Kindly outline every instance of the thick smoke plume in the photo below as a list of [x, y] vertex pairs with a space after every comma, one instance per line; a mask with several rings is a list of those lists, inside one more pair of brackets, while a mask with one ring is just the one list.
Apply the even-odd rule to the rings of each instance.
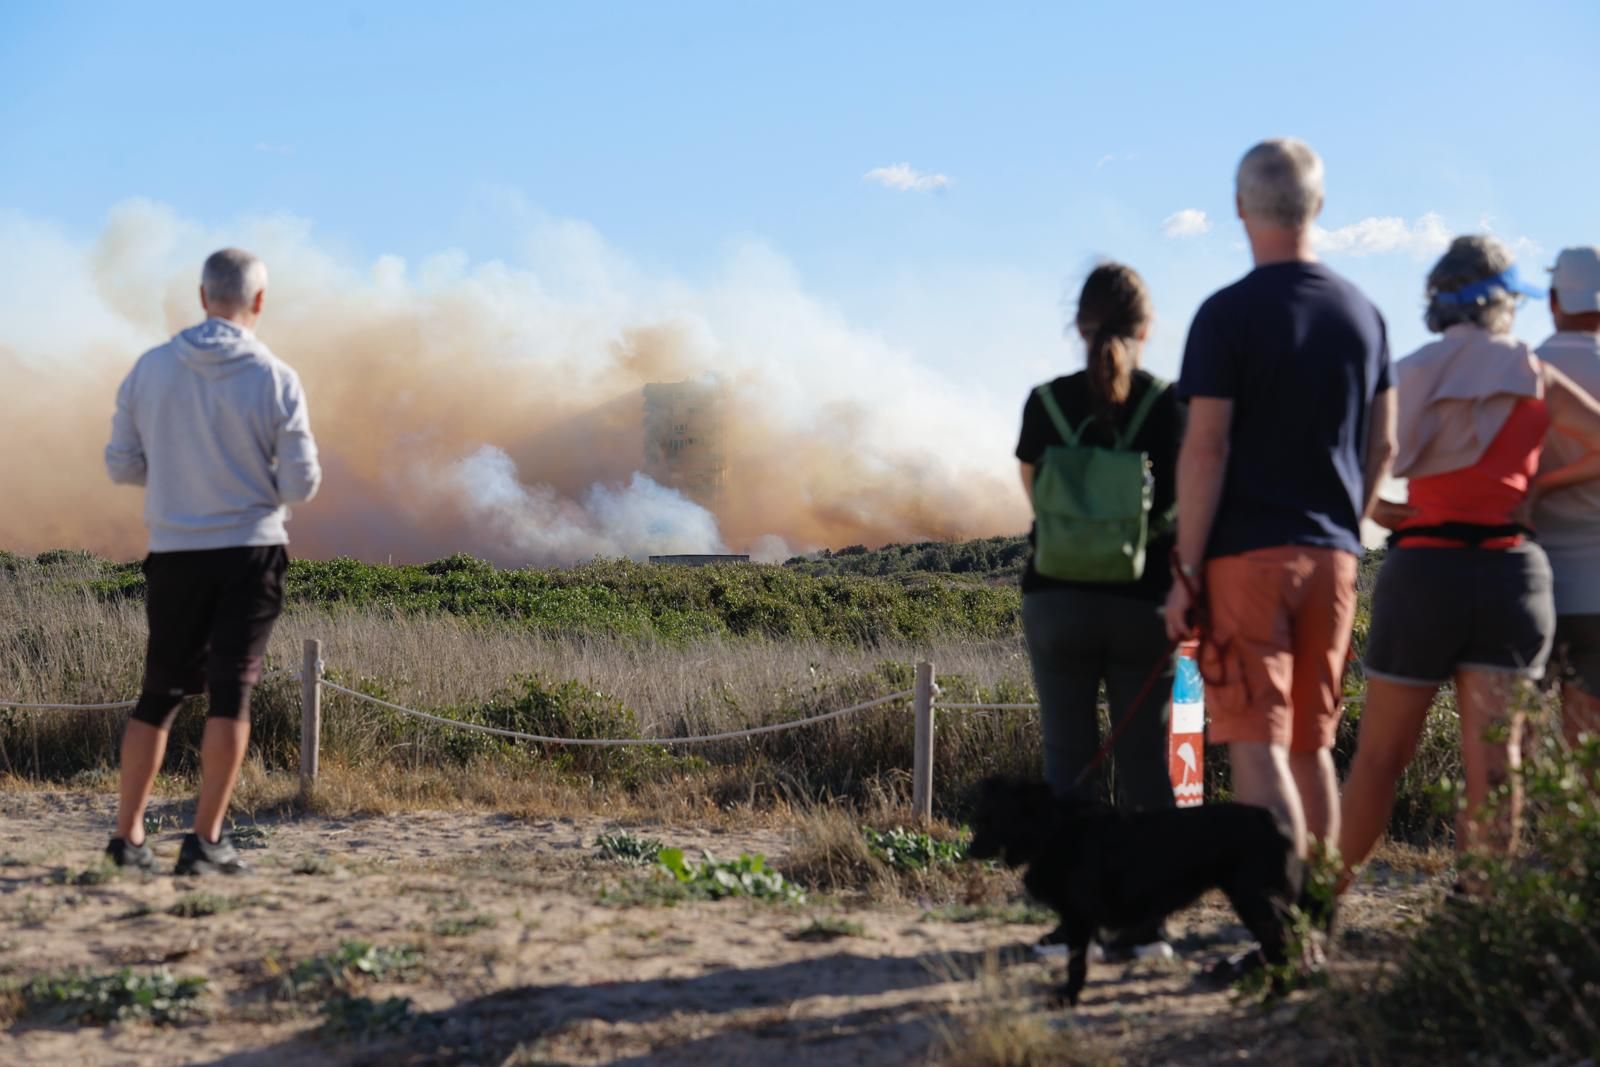
[[[413, 267], [389, 256], [363, 268], [319, 245], [299, 219], [263, 219], [223, 234], [204, 231], [159, 206], [137, 201], [116, 209], [102, 235], [85, 246], [28, 219], [0, 216], [0, 421], [8, 454], [0, 470], [0, 547], [23, 552], [70, 546], [128, 558], [144, 550], [138, 493], [108, 485], [100, 461], [117, 383], [139, 353], [197, 319], [197, 269], [206, 252], [225, 243], [249, 246], [267, 261], [271, 280], [260, 334], [304, 379], [327, 472], [321, 496], [295, 513], [290, 532], [298, 555], [420, 560], [466, 551], [507, 564], [563, 564], [592, 557], [746, 550], [768, 558], [828, 546], [1015, 532], [1027, 521], [1008, 455], [1015, 411], [987, 406], [807, 295], [784, 262], [759, 246], [736, 249], [713, 281], [695, 284], [643, 274], [580, 223], [546, 223], [533, 227], [517, 266], [440, 254]], [[644, 476], [643, 385], [709, 377], [725, 388], [727, 483], [715, 514]]]

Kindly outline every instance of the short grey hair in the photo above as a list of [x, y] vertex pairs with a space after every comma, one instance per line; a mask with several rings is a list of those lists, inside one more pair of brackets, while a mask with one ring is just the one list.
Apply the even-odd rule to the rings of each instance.
[[1324, 169], [1322, 160], [1308, 144], [1295, 138], [1273, 138], [1255, 145], [1242, 158], [1236, 174], [1236, 190], [1242, 212], [1245, 217], [1289, 229], [1299, 229], [1310, 225], [1322, 209], [1324, 193]]
[[205, 262], [202, 273], [202, 287], [209, 308], [214, 312], [231, 312], [248, 308], [267, 284], [267, 271], [263, 262], [250, 252], [236, 248], [225, 248], [210, 255]]
[[1428, 303], [1425, 319], [1428, 330], [1442, 332], [1452, 325], [1467, 324], [1479, 326], [1493, 333], [1507, 333], [1511, 329], [1519, 297], [1501, 288], [1495, 288], [1472, 303], [1465, 304], [1445, 302], [1437, 299], [1439, 293], [1454, 293], [1471, 284], [1502, 273], [1513, 264], [1513, 254], [1504, 243], [1489, 235], [1470, 235], [1456, 238], [1429, 273], [1426, 285]]

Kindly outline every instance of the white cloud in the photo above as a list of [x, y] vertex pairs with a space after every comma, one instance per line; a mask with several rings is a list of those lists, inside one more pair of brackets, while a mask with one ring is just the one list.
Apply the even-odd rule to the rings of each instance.
[[952, 179], [943, 173], [925, 173], [917, 170], [908, 163], [902, 162], [893, 165], [875, 168], [865, 173], [864, 179], [898, 191], [927, 192], [944, 190], [952, 184]]
[[1429, 212], [1409, 223], [1399, 216], [1371, 217], [1331, 230], [1320, 227], [1313, 227], [1313, 240], [1318, 250], [1326, 253], [1359, 256], [1400, 252], [1407, 252], [1420, 259], [1436, 254], [1448, 246], [1453, 234], [1437, 212]]
[[283, 156], [292, 156], [295, 152], [294, 145], [259, 142], [253, 148], [259, 154]]
[[1165, 236], [1172, 238], [1183, 238], [1199, 236], [1209, 232], [1212, 225], [1206, 213], [1201, 209], [1185, 208], [1167, 217], [1162, 224], [1162, 231]]

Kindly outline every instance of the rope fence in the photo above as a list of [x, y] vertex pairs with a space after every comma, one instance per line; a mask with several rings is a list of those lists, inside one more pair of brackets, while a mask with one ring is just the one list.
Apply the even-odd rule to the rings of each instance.
[[[934, 712], [1037, 712], [1039, 704], [983, 704], [979, 702], [941, 702], [930, 662], [918, 663], [914, 687], [817, 715], [765, 725], [683, 737], [551, 737], [471, 723], [415, 709], [327, 680], [322, 659], [322, 641], [306, 640], [300, 670], [271, 670], [261, 677], [262, 682], [295, 677], [301, 684], [301, 759], [298, 766], [302, 797], [309, 797], [316, 784], [322, 744], [322, 694], [325, 689], [435, 725], [536, 744], [623, 747], [631, 745], [685, 745], [729, 741], [799, 729], [910, 699], [914, 716], [914, 752], [912, 759], [912, 808], [923, 819], [933, 818], [933, 746]], [[58, 704], [0, 701], [0, 709], [64, 712], [83, 709], [98, 712], [129, 709], [139, 701], [111, 701], [100, 704]]]
[[[304, 642], [302, 668], [298, 671], [284, 669], [266, 673], [260, 682], [284, 678], [298, 678], [302, 688], [302, 711], [300, 761], [301, 795], [309, 795], [319, 774], [322, 694], [324, 688], [372, 705], [383, 707], [408, 717], [456, 729], [540, 744], [599, 747], [670, 746], [729, 741], [803, 728], [913, 698], [916, 715], [915, 806], [924, 817], [931, 817], [931, 788], [933, 695], [936, 691], [930, 663], [917, 664], [917, 686], [846, 707], [800, 719], [716, 733], [675, 737], [603, 738], [567, 738], [526, 733], [457, 720], [414, 709], [341, 685], [326, 678], [319, 639]], [[134, 707], [136, 700], [92, 704], [0, 702], [0, 708], [20, 710], [120, 710]]]
[[902, 700], [913, 695], [911, 690], [902, 691], [852, 706], [800, 719], [762, 726], [712, 734], [674, 737], [632, 738], [561, 738], [524, 733], [455, 720], [408, 708], [323, 679], [321, 683], [324, 687], [415, 718], [461, 729], [543, 744], [606, 747], [681, 745], [731, 740], [785, 731], [823, 722]]

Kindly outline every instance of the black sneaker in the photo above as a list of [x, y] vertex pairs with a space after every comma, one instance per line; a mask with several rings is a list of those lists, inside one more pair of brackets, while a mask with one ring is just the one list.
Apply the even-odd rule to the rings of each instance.
[[235, 848], [228, 834], [224, 833], [216, 843], [203, 842], [194, 832], [185, 834], [174, 873], [180, 875], [226, 874], [233, 875], [249, 873], [249, 868]]
[[105, 849], [105, 854], [114, 865], [120, 868], [134, 868], [147, 871], [155, 867], [155, 856], [147, 841], [136, 845], [130, 843], [124, 838], [112, 837]]
[[1269, 966], [1258, 945], [1249, 949], [1227, 956], [1204, 969], [1197, 977], [1197, 983], [1209, 989], [1225, 989], [1245, 979], [1264, 972]]

